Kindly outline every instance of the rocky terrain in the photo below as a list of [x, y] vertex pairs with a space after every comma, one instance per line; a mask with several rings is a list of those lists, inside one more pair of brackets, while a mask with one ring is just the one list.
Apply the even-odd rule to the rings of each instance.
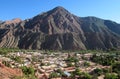
[[23, 75], [22, 70], [18, 69], [14, 69], [7, 67], [3, 64], [0, 62], [0, 79], [8, 79], [12, 78], [16, 76], [22, 76]]
[[4, 47], [17, 48], [15, 47], [26, 49], [51, 49], [60, 50], [65, 49], [63, 50], [80, 49], [104, 49], [104, 50], [112, 48], [120, 48], [120, 24], [117, 23], [109, 20], [104, 20], [99, 18], [93, 17], [79, 17], [75, 15], [72, 14], [68, 11], [62, 7], [57, 7], [47, 12], [45, 12], [34, 17], [30, 19], [23, 20], [23, 21], [19, 19], [14, 19], [10, 21], [8, 21], [0, 22], [0, 47]]

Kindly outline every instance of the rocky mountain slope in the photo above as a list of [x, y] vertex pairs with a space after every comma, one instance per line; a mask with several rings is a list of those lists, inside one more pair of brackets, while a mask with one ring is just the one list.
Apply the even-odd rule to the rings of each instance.
[[116, 48], [120, 48], [120, 24], [118, 24], [115, 22], [94, 17], [79, 17], [72, 14], [68, 11], [62, 7], [57, 7], [49, 11], [38, 15], [30, 19], [29, 19], [22, 21], [19, 19], [15, 19], [11, 21], [0, 22], [0, 47], [17, 47], [27, 49], [49, 49], [62, 50], [62, 49], [66, 50], [71, 49], [69, 50], [76, 49], [107, 49], [115, 47]]

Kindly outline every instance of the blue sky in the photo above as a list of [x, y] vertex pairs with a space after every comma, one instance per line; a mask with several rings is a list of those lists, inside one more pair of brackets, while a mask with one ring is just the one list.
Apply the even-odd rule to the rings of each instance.
[[54, 8], [54, 7], [61, 6], [65, 8], [71, 12], [72, 13], [76, 15], [81, 17], [90, 16], [95, 16], [100, 18], [112, 20], [117, 22], [120, 23], [120, 0], [0, 0], [0, 10], [1, 8], [0, 15], [0, 20], [9, 20], [15, 18], [20, 18], [24, 20], [25, 19], [31, 18], [36, 15]]

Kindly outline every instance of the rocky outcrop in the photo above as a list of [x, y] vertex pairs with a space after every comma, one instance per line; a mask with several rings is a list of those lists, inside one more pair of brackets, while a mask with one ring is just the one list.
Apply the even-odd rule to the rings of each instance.
[[120, 48], [120, 24], [115, 23], [115, 22], [94, 17], [78, 17], [72, 14], [68, 11], [62, 7], [57, 7], [49, 11], [38, 15], [30, 19], [29, 19], [22, 21], [18, 19], [17, 19], [10, 21], [1, 22], [0, 25], [0, 47], [17, 47], [27, 49], [49, 49], [62, 50], [62, 49], [66, 50], [70, 50], [75, 49], [73, 50], [80, 49], [104, 49], [104, 50], [115, 47], [116, 48]]

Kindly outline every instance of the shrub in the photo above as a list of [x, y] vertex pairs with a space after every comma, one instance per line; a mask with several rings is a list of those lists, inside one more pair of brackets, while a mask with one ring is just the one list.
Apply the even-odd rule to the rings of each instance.
[[27, 75], [34, 75], [34, 69], [32, 67], [28, 67], [24, 66], [21, 68], [24, 74]]

